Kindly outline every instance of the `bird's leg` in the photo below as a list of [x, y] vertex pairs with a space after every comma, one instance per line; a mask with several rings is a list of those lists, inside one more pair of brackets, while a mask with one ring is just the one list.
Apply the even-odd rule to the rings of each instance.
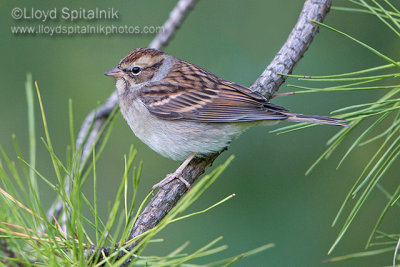
[[177, 178], [186, 185], [187, 188], [190, 189], [190, 184], [181, 176], [183, 171], [190, 162], [196, 155], [196, 153], [191, 153], [188, 158], [184, 161], [174, 173], [169, 174], [161, 181], [153, 186], [152, 189], [155, 190], [156, 188], [160, 188], [167, 184], [173, 180]]

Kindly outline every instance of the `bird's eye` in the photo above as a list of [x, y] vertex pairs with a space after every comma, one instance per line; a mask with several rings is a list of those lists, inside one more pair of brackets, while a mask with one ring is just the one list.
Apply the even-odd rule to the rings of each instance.
[[136, 66], [132, 68], [131, 71], [133, 74], [137, 74], [143, 69], [140, 67]]

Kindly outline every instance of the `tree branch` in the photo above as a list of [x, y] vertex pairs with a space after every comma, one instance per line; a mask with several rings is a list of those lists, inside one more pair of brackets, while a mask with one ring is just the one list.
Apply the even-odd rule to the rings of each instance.
[[306, 0], [300, 15], [296, 24], [289, 35], [287, 40], [271, 62], [255, 82], [250, 87], [253, 91], [257, 91], [270, 99], [273, 95], [286, 80], [286, 77], [279, 74], [291, 74], [294, 68], [306, 51], [311, 43], [319, 28], [316, 24], [315, 24], [310, 21], [315, 21], [322, 22], [329, 11], [331, 4], [331, 0]]
[[[279, 74], [290, 74], [309, 46], [318, 30], [318, 26], [312, 23], [311, 20], [322, 22], [329, 10], [331, 4], [331, 0], [306, 0], [301, 13], [297, 22], [285, 43], [272, 61], [251, 87], [252, 90], [260, 92], [270, 99], [273, 95], [285, 81], [286, 77]], [[131, 239], [143, 233], [157, 225], [185, 193], [187, 189], [185, 185], [177, 179], [171, 182], [159, 190], [139, 216], [130, 234]], [[164, 31], [160, 32], [151, 43], [150, 47], [158, 49], [162, 49], [170, 40], [196, 1], [194, 0], [180, 0], [170, 14], [169, 18], [164, 25]], [[85, 120], [81, 128], [77, 142], [77, 146], [82, 139], [81, 137], [86, 135], [90, 125], [95, 121], [89, 136], [97, 137], [100, 129], [103, 125], [102, 122], [111, 112], [117, 104], [118, 100], [115, 91], [107, 101], [106, 104], [98, 109], [97, 113], [92, 112]], [[213, 163], [220, 153], [216, 153], [203, 158], [195, 158], [191, 162], [184, 170], [182, 176], [192, 185], [200, 175], [204, 173], [205, 169]], [[88, 138], [88, 140], [84, 145], [82, 155], [86, 157], [90, 152], [96, 138]], [[100, 249], [106, 256], [109, 255], [110, 249]], [[126, 250], [131, 250], [138, 244], [135, 243]], [[97, 248], [93, 248], [91, 254], [95, 252]]]
[[[331, 4], [331, 0], [307, 0], [296, 24], [285, 43], [272, 61], [258, 79], [254, 83], [251, 87], [252, 90], [260, 92], [264, 94], [269, 98], [275, 93], [287, 78], [277, 73], [287, 74], [291, 73], [297, 63], [308, 48], [318, 30], [318, 26], [309, 21], [313, 20], [321, 22], [328, 12]], [[131, 239], [154, 227], [174, 206], [187, 189], [185, 185], [177, 179], [176, 179], [159, 190], [140, 215], [135, 223], [130, 236]], [[200, 159], [194, 159], [184, 170], [182, 175], [191, 185], [205, 170], [205, 168], [212, 164], [220, 153], [216, 153]], [[129, 248], [131, 249], [137, 244], [134, 244]]]

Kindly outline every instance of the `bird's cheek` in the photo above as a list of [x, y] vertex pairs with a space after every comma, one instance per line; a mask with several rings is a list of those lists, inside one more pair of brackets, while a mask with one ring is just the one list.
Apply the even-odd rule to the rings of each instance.
[[143, 83], [144, 81], [143, 77], [144, 78], [142, 75], [138, 75], [134, 77], [132, 77], [131, 81], [132, 83], [137, 85]]
[[141, 81], [140, 75], [135, 75], [131, 73], [129, 73], [125, 78], [126, 82], [133, 85], [141, 83], [141, 82], [140, 79]]
[[154, 75], [154, 72], [148, 70], [144, 70], [138, 75], [134, 77], [135, 82], [136, 84], [140, 84], [151, 80]]

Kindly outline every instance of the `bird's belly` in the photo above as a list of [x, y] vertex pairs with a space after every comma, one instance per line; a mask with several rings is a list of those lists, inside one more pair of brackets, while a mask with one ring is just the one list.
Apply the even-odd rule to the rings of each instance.
[[126, 120], [137, 137], [154, 150], [163, 156], [176, 160], [182, 160], [188, 157], [191, 153], [195, 153], [205, 155], [219, 151], [228, 146], [230, 142], [251, 125], [248, 123], [204, 123], [175, 120], [166, 120], [160, 119], [150, 114], [145, 106], [140, 101], [132, 101], [129, 106], [121, 103], [121, 111]]

